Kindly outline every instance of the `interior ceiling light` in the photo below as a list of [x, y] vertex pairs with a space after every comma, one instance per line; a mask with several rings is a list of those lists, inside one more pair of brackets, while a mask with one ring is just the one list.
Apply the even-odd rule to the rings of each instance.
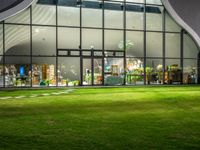
[[40, 32], [39, 29], [35, 29], [35, 32], [38, 33]]

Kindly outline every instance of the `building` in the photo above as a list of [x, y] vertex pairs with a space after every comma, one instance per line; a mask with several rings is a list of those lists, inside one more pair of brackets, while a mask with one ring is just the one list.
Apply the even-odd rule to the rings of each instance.
[[199, 59], [199, 48], [196, 43], [187, 31], [180, 26], [174, 21], [165, 8], [160, 0], [118, 0], [114, 1], [88, 0], [34, 0], [32, 4], [24, 10], [12, 16], [7, 18], [0, 23], [0, 87], [34, 87], [57, 86], [120, 85], [169, 84], [196, 84], [200, 83]]

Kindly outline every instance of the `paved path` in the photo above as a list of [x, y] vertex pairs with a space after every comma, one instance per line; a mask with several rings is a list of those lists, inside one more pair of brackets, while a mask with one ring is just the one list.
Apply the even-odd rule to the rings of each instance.
[[37, 94], [33, 94], [26, 96], [24, 95], [14, 96], [0, 97], [0, 100], [13, 99], [17, 99], [28, 98], [32, 98], [39, 97], [43, 96], [43, 97], [52, 95], [56, 96], [54, 95], [62, 95], [70, 93], [74, 91], [73, 89], [69, 89], [67, 90], [66, 90], [58, 92], [47, 93]]

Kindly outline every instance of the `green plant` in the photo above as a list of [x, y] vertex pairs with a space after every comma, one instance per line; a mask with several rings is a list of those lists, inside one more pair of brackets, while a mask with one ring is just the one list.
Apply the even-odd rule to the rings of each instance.
[[126, 45], [124, 45], [124, 41], [120, 41], [118, 45], [118, 47], [120, 50], [124, 50], [124, 46], [125, 46], [126, 46], [126, 50], [127, 50], [134, 46], [133, 42], [131, 40], [127, 40], [125, 44]]
[[79, 85], [79, 81], [77, 80], [73, 80], [75, 81], [72, 81], [74, 86], [78, 86]]
[[151, 78], [151, 76], [153, 72], [153, 68], [149, 67], [146, 67], [146, 77], [148, 84], [150, 84]]
[[20, 80], [17, 80], [13, 81], [13, 83], [16, 87], [17, 86], [21, 84], [21, 81]]
[[45, 80], [45, 85], [48, 86], [50, 85], [51, 81], [48, 79]]

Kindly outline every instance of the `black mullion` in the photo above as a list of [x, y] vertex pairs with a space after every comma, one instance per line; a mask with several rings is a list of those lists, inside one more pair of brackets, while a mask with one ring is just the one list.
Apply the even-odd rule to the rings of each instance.
[[146, 0], [144, 0], [145, 4], [144, 2], [144, 13], [143, 11], [144, 15], [144, 85], [146, 85]]
[[123, 23], [124, 29], [124, 85], [126, 85], [126, 5], [125, 1], [127, 0], [124, 0], [123, 4], [124, 3], [123, 9], [123, 13], [124, 17], [123, 16], [124, 25]]
[[104, 74], [105, 60], [105, 42], [104, 37], [105, 39], [105, 28], [104, 30], [105, 25], [104, 18], [105, 20], [105, 15], [104, 4], [104, 0], [102, 2], [102, 49], [103, 53], [102, 62], [102, 85], [104, 85]]
[[180, 59], [181, 73], [181, 84], [183, 84], [183, 64], [184, 66], [183, 61], [183, 51], [184, 47], [183, 43], [184, 41], [183, 37], [184, 33], [184, 30], [182, 30], [180, 34], [180, 57], [181, 55]]
[[80, 10], [79, 8], [80, 12], [79, 11], [80, 15], [80, 43], [79, 47], [80, 53], [80, 80], [81, 78], [80, 84], [82, 87], [83, 83], [83, 64], [82, 49], [82, 0], [80, 0], [81, 5], [80, 3]]
[[200, 84], [200, 53], [199, 51], [197, 58], [197, 84]]
[[164, 8], [163, 19], [163, 32], [164, 30], [163, 35], [163, 57], [162, 61], [163, 59], [162, 65], [163, 63], [163, 69], [162, 67], [163, 71], [163, 78], [162, 76], [163, 80], [162, 78], [163, 81], [163, 85], [165, 82], [165, 63], [166, 65], [165, 58], [165, 52], [166, 54], [165, 50], [166, 50], [165, 46], [165, 42], [166, 38], [165, 38], [166, 24], [166, 11]]
[[5, 82], [5, 21], [3, 21], [3, 87], [6, 87]]
[[33, 30], [32, 25], [32, 4], [30, 7], [30, 63], [31, 67], [30, 65], [31, 71], [31, 81], [30, 79], [31, 83], [30, 85], [32, 88], [32, 82], [33, 74], [32, 70], [33, 72], [32, 66], [33, 60], [32, 55], [33, 51], [32, 53], [33, 49], [32, 40], [33, 42], [32, 33]]
[[92, 52], [91, 65], [91, 69], [92, 73], [91, 71], [92, 75], [92, 83], [90, 84], [94, 85], [94, 56], [93, 58], [94, 54], [92, 50]]
[[56, 88], [58, 85], [58, 5], [56, 2]]

